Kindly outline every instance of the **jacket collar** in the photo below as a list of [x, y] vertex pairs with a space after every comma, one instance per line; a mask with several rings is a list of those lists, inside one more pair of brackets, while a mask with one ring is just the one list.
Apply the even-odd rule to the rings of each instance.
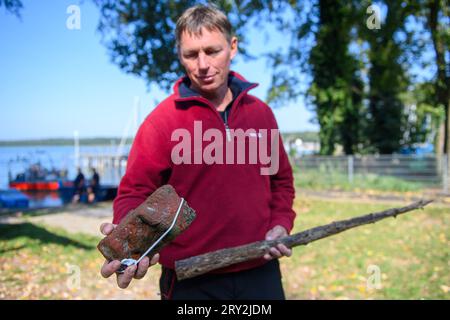
[[[204, 99], [199, 93], [194, 90], [190, 89], [190, 80], [186, 75], [177, 81], [174, 86], [174, 91], [176, 95], [176, 100], [180, 101], [193, 100], [200, 100]], [[257, 83], [251, 83], [246, 80], [239, 74], [235, 72], [230, 71], [228, 78], [228, 85], [233, 92], [233, 96], [237, 97], [247, 92], [258, 85]]]

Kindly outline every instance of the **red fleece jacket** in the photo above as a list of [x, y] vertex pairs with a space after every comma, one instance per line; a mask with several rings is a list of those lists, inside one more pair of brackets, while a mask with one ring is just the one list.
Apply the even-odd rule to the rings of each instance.
[[[186, 77], [177, 81], [174, 87], [174, 93], [156, 107], [148, 116], [140, 127], [133, 143], [129, 156], [126, 172], [120, 183], [118, 194], [114, 202], [114, 216], [113, 223], [119, 223], [125, 215], [138, 206], [154, 191], [163, 184], [171, 184], [180, 196], [185, 198], [189, 204], [197, 212], [197, 217], [187, 230], [168, 245], [160, 253], [160, 264], [173, 269], [175, 261], [219, 249], [241, 245], [265, 239], [266, 232], [276, 225], [284, 226], [289, 233], [292, 229], [295, 213], [292, 209], [295, 193], [293, 185], [292, 169], [279, 135], [279, 169], [274, 175], [262, 175], [260, 169], [271, 165], [259, 161], [255, 164], [250, 164], [248, 153], [251, 139], [261, 139], [259, 134], [250, 134], [246, 136], [246, 164], [238, 164], [235, 151], [233, 164], [226, 164], [225, 147], [223, 151], [223, 164], [218, 163], [208, 164], [202, 160], [200, 164], [194, 164], [194, 159], [200, 157], [213, 139], [199, 143], [191, 141], [191, 149], [180, 154], [190, 156], [191, 163], [175, 164], [172, 157], [172, 149], [182, 141], [179, 135], [171, 136], [175, 132], [187, 134], [194, 140], [194, 121], [201, 121], [203, 133], [208, 129], [220, 130], [224, 139], [218, 142], [223, 146], [226, 142], [226, 130], [223, 119], [209, 101], [188, 89], [189, 81]], [[247, 92], [257, 85], [246, 82], [238, 73], [230, 72], [229, 85], [240, 92], [233, 104], [228, 119], [229, 129], [253, 129], [258, 133], [262, 129], [268, 129], [270, 138], [270, 129], [277, 129], [277, 124], [272, 111], [267, 105]], [[266, 263], [265, 259], [257, 259], [218, 270], [218, 272], [232, 272], [252, 268]], [[272, 153], [269, 139], [267, 155]]]

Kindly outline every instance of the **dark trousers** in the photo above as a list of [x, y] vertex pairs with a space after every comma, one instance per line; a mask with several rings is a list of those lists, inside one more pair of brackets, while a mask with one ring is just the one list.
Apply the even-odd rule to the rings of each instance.
[[160, 282], [161, 296], [162, 300], [270, 300], [284, 300], [285, 298], [281, 280], [281, 274], [279, 266], [279, 261], [276, 259], [268, 262], [262, 266], [252, 269], [238, 272], [222, 274], [208, 274], [184, 280], [178, 281], [174, 270], [163, 267]]

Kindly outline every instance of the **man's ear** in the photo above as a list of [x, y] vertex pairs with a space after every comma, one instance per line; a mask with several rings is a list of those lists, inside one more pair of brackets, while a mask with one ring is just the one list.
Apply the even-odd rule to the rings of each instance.
[[231, 49], [230, 57], [231, 61], [236, 55], [238, 51], [238, 40], [236, 36], [232, 37], [230, 45]]

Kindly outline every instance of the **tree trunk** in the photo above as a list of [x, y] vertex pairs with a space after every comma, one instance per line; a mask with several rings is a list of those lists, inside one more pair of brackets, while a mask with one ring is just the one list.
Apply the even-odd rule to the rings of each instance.
[[[441, 6], [441, 0], [430, 0], [428, 3], [428, 25], [431, 34], [436, 57], [437, 75], [436, 88], [436, 92], [439, 104], [445, 109], [444, 140], [444, 154], [450, 154], [450, 143], [449, 139], [450, 125], [450, 77], [446, 74], [447, 64], [445, 55], [446, 53], [447, 47], [445, 43], [445, 30], [440, 30], [439, 20], [439, 15], [441, 12], [444, 16], [448, 15], [447, 8]], [[445, 7], [445, 0], [444, 5]]]

